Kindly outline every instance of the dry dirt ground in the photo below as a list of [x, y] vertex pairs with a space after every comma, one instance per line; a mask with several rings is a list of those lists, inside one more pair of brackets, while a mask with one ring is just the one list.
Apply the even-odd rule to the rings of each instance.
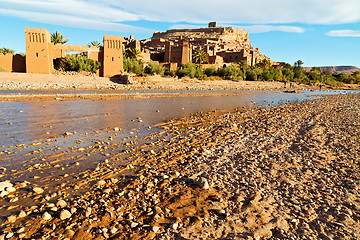
[[[175, 120], [163, 125], [164, 131], [153, 136], [150, 142], [143, 146], [135, 161], [127, 166], [135, 175], [116, 179], [111, 175], [112, 171], [87, 181], [94, 185], [88, 193], [70, 198], [46, 198], [47, 192], [39, 193], [39, 204], [7, 219], [1, 228], [0, 240], [8, 236], [26, 239], [360, 239], [360, 149], [359, 145], [360, 129], [360, 94], [348, 95], [339, 95], [278, 106], [272, 108], [240, 109], [231, 113], [218, 115], [214, 112], [194, 114], [190, 117]], [[109, 156], [109, 161], [99, 166], [99, 170], [107, 168], [113, 159]], [[128, 151], [133, 153], [135, 146], [128, 146]]]

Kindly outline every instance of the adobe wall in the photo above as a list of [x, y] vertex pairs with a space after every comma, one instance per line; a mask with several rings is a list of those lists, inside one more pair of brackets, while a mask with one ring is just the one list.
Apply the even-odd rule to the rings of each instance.
[[0, 67], [4, 70], [8, 72], [25, 72], [26, 70], [26, 68], [25, 57], [19, 54], [16, 54], [14, 55], [10, 53], [6, 53], [8, 54], [0, 54]]
[[120, 74], [123, 73], [123, 59], [122, 40], [122, 36], [113, 36], [115, 35], [107, 36], [105, 33], [103, 40], [104, 44], [103, 49], [103, 70], [102, 75], [105, 77], [112, 77]]
[[4, 55], [5, 54], [0, 53], [0, 67], [4, 70], [8, 72], [11, 72], [12, 70], [12, 64], [13, 58], [13, 54], [8, 53]]

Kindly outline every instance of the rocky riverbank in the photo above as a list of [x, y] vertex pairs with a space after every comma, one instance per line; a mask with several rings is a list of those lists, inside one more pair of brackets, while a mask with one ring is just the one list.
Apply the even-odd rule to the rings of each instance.
[[[210, 81], [184, 78], [180, 79], [176, 78], [168, 78], [156, 76], [142, 77], [134, 77], [132, 83], [133, 84], [125, 84], [117, 79], [108, 78], [93, 76], [74, 75], [44, 74], [14, 73], [0, 72], [0, 89], [45, 90], [70, 89], [118, 90], [139, 89], [180, 90], [284, 90], [284, 83], [280, 82], [245, 81], [218, 80]], [[295, 84], [293, 90], [310, 89], [314, 89], [318, 90], [320, 86], [299, 85]], [[358, 89], [359, 85], [347, 85], [343, 87], [347, 89], [352, 88]], [[289, 88], [289, 84], [287, 84], [287, 88]], [[323, 86], [324, 90], [327, 87]]]
[[[90, 174], [77, 176], [72, 185], [62, 187], [56, 194], [47, 192], [44, 188], [36, 189], [32, 186], [28, 188], [29, 196], [35, 196], [38, 200], [36, 205], [22, 209], [16, 214], [6, 217], [1, 229], [0, 238], [45, 239], [234, 239], [360, 239], [360, 233], [360, 151], [359, 147], [360, 127], [360, 94], [331, 96], [325, 98], [283, 105], [271, 108], [239, 109], [233, 113], [219, 114], [215, 112], [194, 114], [190, 117], [171, 121], [161, 126], [165, 130], [147, 138], [148, 142], [141, 145], [127, 145], [125, 152], [133, 155], [134, 160], [120, 170], [111, 168], [111, 163], [120, 160], [109, 153], [109, 159], [102, 163]], [[68, 196], [63, 192], [80, 188], [85, 183], [92, 188], [84, 194]], [[8, 185], [3, 188], [14, 198], [18, 189], [28, 187], [17, 184], [12, 186]], [[133, 174], [120, 174], [131, 170]], [[88, 150], [105, 148], [100, 146]]]

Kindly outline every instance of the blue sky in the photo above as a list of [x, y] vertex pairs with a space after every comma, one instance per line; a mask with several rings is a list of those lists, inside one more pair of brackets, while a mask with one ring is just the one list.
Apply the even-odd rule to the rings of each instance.
[[180, 1], [158, 0], [58, 0], [0, 0], [0, 48], [5, 47], [13, 49], [18, 53], [25, 52], [25, 26], [32, 27], [45, 28], [52, 32], [59, 31], [69, 39], [69, 44], [86, 45], [93, 40], [102, 41], [103, 33], [126, 36], [133, 35], [138, 39], [143, 39], [151, 37], [154, 31], [165, 31], [172, 28], [189, 28], [206, 27], [209, 21], [217, 21], [219, 26], [231, 26], [244, 29], [249, 32], [250, 40], [254, 48], [258, 47], [262, 53], [268, 56], [275, 61], [284, 61], [292, 64], [299, 59], [303, 61], [305, 66], [321, 66], [350, 65], [360, 67], [360, 0], [286, 0], [200, 0], [194, 1], [184, 0]]

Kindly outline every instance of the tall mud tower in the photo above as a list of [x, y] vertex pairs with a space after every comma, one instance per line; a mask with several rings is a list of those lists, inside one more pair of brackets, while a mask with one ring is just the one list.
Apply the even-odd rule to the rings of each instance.
[[40, 30], [37, 28], [31, 28], [25, 27], [26, 51], [26, 73], [41, 73], [48, 74], [52, 73], [53, 66], [52, 55], [52, 49], [51, 36], [49, 32], [45, 29]]
[[103, 40], [104, 45], [103, 48], [103, 76], [106, 77], [112, 77], [120, 74], [123, 73], [123, 59], [122, 40], [122, 36], [113, 36], [115, 35], [107, 36], [105, 33]]

